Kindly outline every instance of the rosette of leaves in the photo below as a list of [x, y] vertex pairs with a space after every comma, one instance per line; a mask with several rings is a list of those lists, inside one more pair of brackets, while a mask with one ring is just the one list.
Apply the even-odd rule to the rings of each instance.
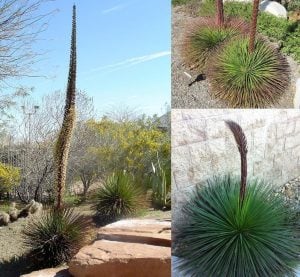
[[276, 49], [271, 45], [260, 38], [256, 40], [254, 48], [252, 52], [248, 51], [249, 43], [249, 39], [245, 37], [232, 40], [225, 45], [220, 50], [209, 62], [209, 67], [207, 75], [211, 86], [211, 90], [215, 97], [225, 100], [233, 107], [243, 107], [252, 108], [265, 107], [277, 103], [279, 98], [286, 90], [289, 86], [290, 82], [290, 70], [289, 65], [285, 57]]
[[220, 27], [214, 18], [202, 18], [199, 20], [195, 21], [186, 28], [187, 29], [181, 51], [185, 62], [191, 69], [194, 69], [200, 73], [205, 72], [208, 58], [213, 55], [218, 48], [229, 40], [243, 33], [247, 33], [248, 27], [246, 23], [240, 20], [232, 19], [226, 19], [224, 23]]

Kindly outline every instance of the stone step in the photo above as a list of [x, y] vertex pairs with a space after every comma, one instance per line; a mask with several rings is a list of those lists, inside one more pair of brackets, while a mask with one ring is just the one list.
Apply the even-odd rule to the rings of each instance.
[[103, 276], [118, 277], [166, 277], [171, 276], [171, 248], [169, 247], [160, 246], [137, 243], [112, 241], [106, 240], [100, 240], [93, 243], [92, 245], [83, 247], [71, 261], [69, 264], [69, 272], [75, 277], [99, 277]]
[[98, 241], [102, 239], [107, 240], [127, 242], [143, 243], [147, 244], [160, 246], [171, 247], [171, 222], [167, 221], [149, 220], [122, 220], [99, 229], [97, 236]]

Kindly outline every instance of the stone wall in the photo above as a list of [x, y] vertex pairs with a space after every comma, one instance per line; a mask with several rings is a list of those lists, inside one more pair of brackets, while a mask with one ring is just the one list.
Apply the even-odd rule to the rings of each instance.
[[197, 184], [204, 184], [209, 177], [228, 173], [240, 175], [240, 156], [232, 134], [223, 121], [230, 119], [240, 124], [246, 135], [248, 143], [248, 176], [263, 179], [275, 186], [279, 186], [300, 175], [300, 110], [294, 110], [200, 110], [180, 110], [172, 110], [172, 187], [173, 209], [173, 221], [176, 225], [177, 217], [180, 217], [180, 209], [186, 198], [186, 194]]

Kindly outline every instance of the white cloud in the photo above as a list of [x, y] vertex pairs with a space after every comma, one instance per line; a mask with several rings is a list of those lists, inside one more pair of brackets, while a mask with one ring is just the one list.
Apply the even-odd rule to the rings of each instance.
[[107, 9], [101, 11], [102, 14], [106, 14], [116, 11], [124, 9], [127, 5], [122, 4], [118, 4], [120, 5], [117, 5]]
[[112, 72], [130, 67], [153, 60], [163, 57], [171, 55], [171, 51], [160, 51], [162, 52], [158, 52], [142, 56], [135, 57], [127, 59], [124, 60], [119, 62], [103, 66], [95, 68], [88, 72], [88, 74], [104, 71], [107, 72]]

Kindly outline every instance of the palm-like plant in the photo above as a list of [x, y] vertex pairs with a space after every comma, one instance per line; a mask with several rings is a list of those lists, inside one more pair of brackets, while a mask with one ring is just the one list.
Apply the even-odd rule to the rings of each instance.
[[73, 9], [72, 29], [71, 44], [71, 49], [70, 58], [69, 73], [64, 114], [62, 126], [56, 143], [54, 156], [55, 160], [56, 172], [57, 198], [57, 207], [59, 210], [62, 206], [62, 201], [66, 178], [66, 172], [69, 152], [72, 134], [75, 122], [75, 107], [76, 85], [76, 67], [77, 63], [76, 54], [76, 7], [74, 4]]
[[54, 267], [69, 261], [76, 252], [83, 246], [85, 235], [90, 225], [90, 221], [85, 217], [74, 212], [73, 209], [63, 208], [58, 210], [52, 208], [48, 211], [44, 211], [41, 216], [35, 218], [26, 225], [26, 229], [23, 231], [24, 243], [27, 246], [31, 249], [30, 255], [38, 265], [39, 268], [48, 267]]
[[275, 48], [262, 39], [256, 40], [254, 51], [250, 53], [248, 50], [249, 42], [248, 38], [244, 37], [229, 41], [214, 57], [209, 60], [209, 66], [207, 74], [212, 88], [212, 93], [217, 97], [225, 100], [234, 107], [264, 107], [277, 102], [279, 98], [289, 86], [290, 80], [290, 71], [288, 63], [285, 57], [280, 54]]
[[218, 276], [247, 277], [258, 276], [262, 277], [277, 276], [288, 276], [294, 274], [294, 270], [299, 263], [300, 240], [295, 235], [295, 220], [292, 220], [294, 211], [280, 196], [272, 194], [272, 188], [258, 181], [247, 182], [247, 162], [246, 158], [247, 150], [246, 138], [240, 126], [236, 122], [226, 121], [227, 125], [233, 133], [241, 156], [241, 180], [229, 176], [223, 177], [216, 177], [208, 181], [207, 186], [203, 187], [198, 186], [183, 209], [186, 221], [180, 225], [176, 239], [182, 244], [179, 255], [182, 259], [176, 265], [184, 275], [199, 276]]
[[140, 194], [140, 190], [134, 185], [134, 181], [132, 176], [125, 172], [118, 172], [120, 173], [115, 173], [108, 177], [105, 183], [100, 188], [96, 196], [96, 204], [93, 206], [97, 214], [104, 222], [109, 221], [114, 221], [120, 218], [132, 215], [136, 212], [139, 206]]

